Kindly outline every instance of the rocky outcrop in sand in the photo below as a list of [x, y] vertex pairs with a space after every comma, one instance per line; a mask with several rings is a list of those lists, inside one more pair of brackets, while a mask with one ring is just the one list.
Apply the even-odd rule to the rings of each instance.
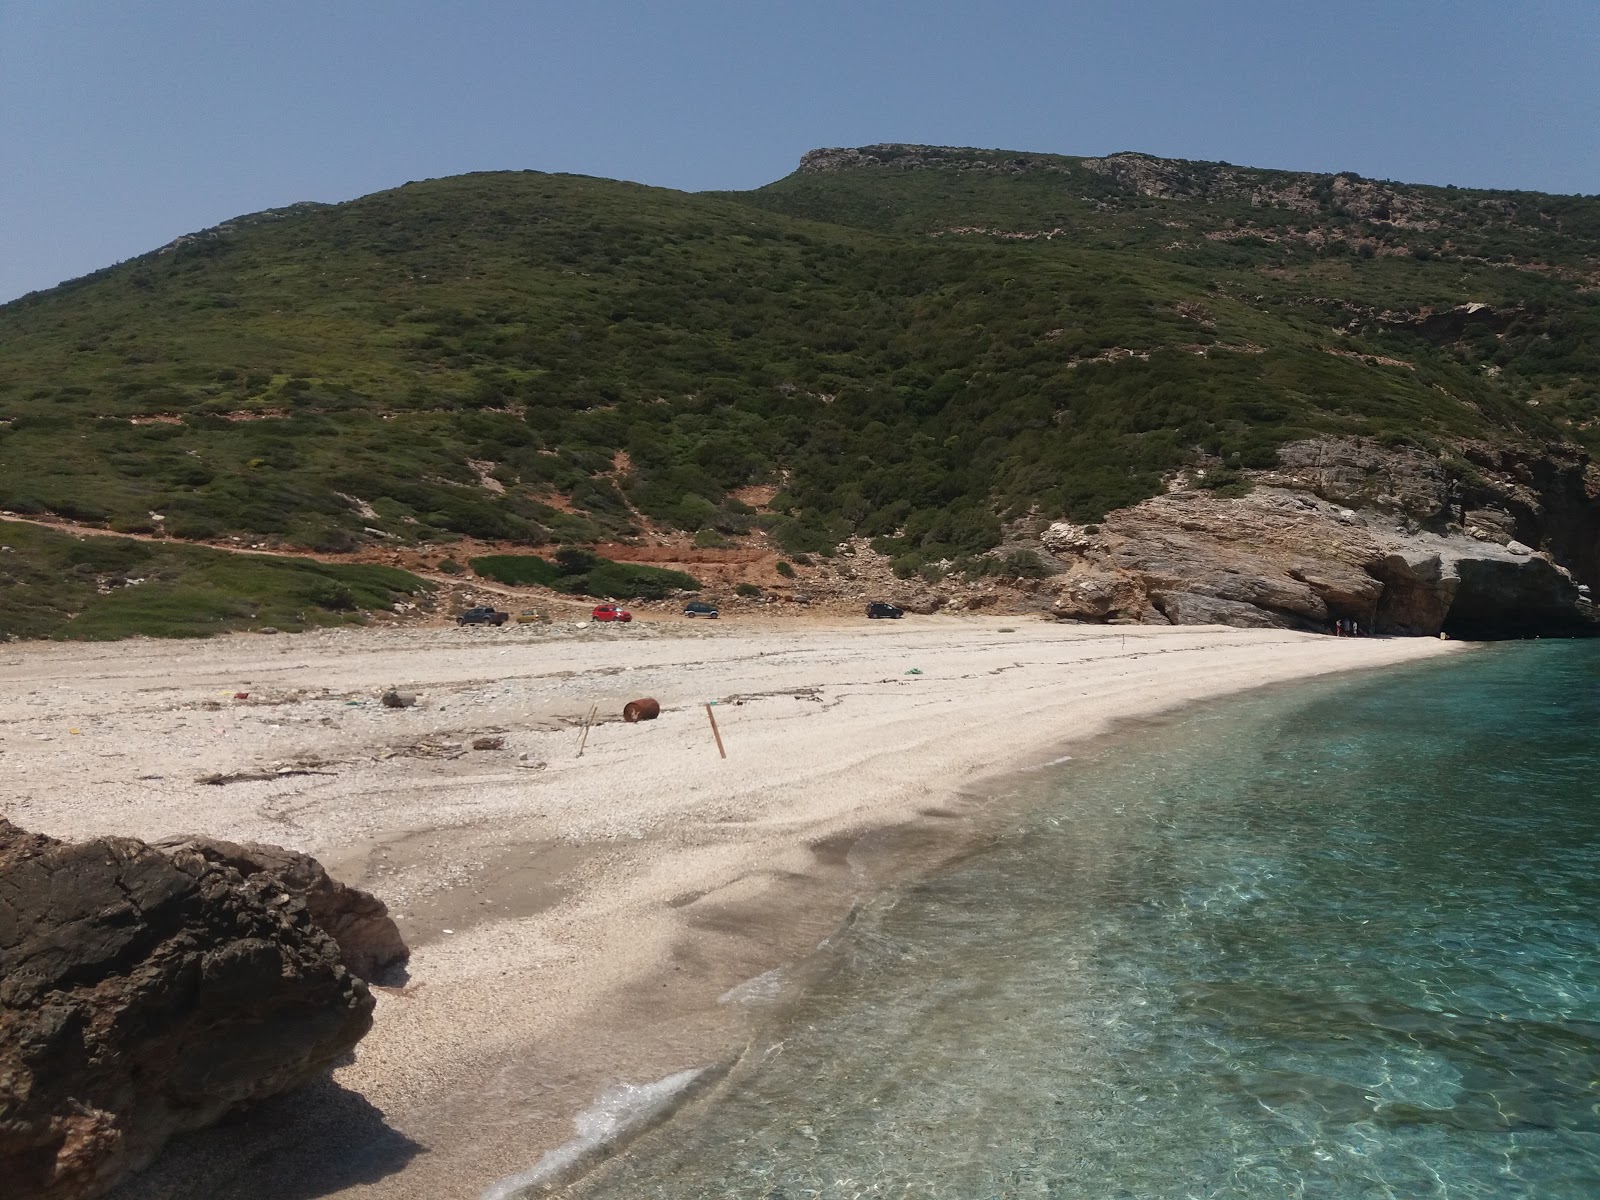
[[192, 834], [156, 842], [153, 847], [167, 854], [194, 853], [207, 860], [236, 870], [245, 880], [265, 872], [287, 893], [303, 903], [312, 922], [337, 943], [342, 963], [352, 974], [371, 982], [388, 967], [407, 961], [410, 953], [384, 903], [368, 893], [337, 881], [311, 856], [276, 846], [253, 843], [241, 844]]
[[373, 1000], [366, 986], [340, 964], [340, 948], [313, 920], [307, 905], [267, 869], [248, 875], [186, 847], [163, 852], [132, 838], [106, 838], [71, 845], [25, 832], [0, 817], [0, 1178], [10, 1200], [72, 1200], [99, 1195], [124, 1175], [149, 1162], [171, 1135], [206, 1125], [242, 1105], [295, 1087], [323, 1073], [370, 1029]]
[[1202, 490], [1178, 490], [1109, 515], [1098, 527], [1057, 523], [1044, 532], [1040, 542], [1069, 569], [1051, 581], [1052, 611], [1063, 619], [1326, 630], [1343, 618], [1378, 633], [1496, 637], [1600, 632], [1580, 571], [1593, 571], [1600, 538], [1600, 488], [1588, 463], [1468, 448], [1486, 470], [1466, 483], [1434, 457], [1347, 440], [1316, 439], [1284, 447], [1278, 468], [1257, 474], [1258, 487], [1242, 498], [1222, 499]]

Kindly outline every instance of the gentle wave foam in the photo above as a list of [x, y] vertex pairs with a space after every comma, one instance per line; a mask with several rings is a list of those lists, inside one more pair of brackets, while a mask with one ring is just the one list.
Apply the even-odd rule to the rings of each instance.
[[574, 1120], [576, 1136], [561, 1146], [548, 1152], [529, 1170], [496, 1182], [483, 1192], [480, 1200], [517, 1200], [530, 1188], [553, 1181], [598, 1149], [635, 1131], [659, 1114], [705, 1073], [706, 1068], [693, 1068], [672, 1074], [654, 1082], [640, 1085], [617, 1084], [602, 1091], [591, 1106], [580, 1112]]

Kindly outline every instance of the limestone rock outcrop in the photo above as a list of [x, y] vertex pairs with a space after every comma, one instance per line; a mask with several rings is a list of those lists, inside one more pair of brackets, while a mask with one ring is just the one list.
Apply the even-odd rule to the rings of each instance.
[[280, 847], [255, 843], [240, 844], [217, 839], [192, 835], [155, 842], [154, 847], [165, 853], [189, 852], [237, 871], [245, 880], [265, 871], [285, 892], [303, 902], [312, 922], [337, 943], [342, 963], [352, 974], [371, 982], [388, 967], [406, 961], [410, 953], [384, 903], [372, 895], [331, 878], [319, 862], [308, 855]]
[[313, 920], [306, 904], [265, 869], [249, 876], [187, 848], [164, 852], [130, 838], [106, 838], [70, 845], [24, 831], [0, 818], [0, 1177], [9, 1200], [78, 1200], [99, 1195], [124, 1175], [149, 1162], [170, 1136], [212, 1123], [231, 1110], [307, 1082], [325, 1071], [369, 1030], [374, 1002], [365, 984], [340, 965], [340, 948]]
[[1346, 439], [1318, 438], [1283, 447], [1277, 468], [1255, 473], [1256, 488], [1247, 496], [1223, 499], [1203, 490], [1176, 490], [1110, 514], [1097, 526], [1051, 525], [1040, 540], [1068, 569], [1049, 580], [1054, 616], [1070, 620], [1226, 625], [1326, 631], [1342, 619], [1376, 633], [1479, 638], [1600, 633], [1583, 574], [1600, 570], [1600, 479], [1586, 463], [1467, 447], [1468, 457], [1486, 473], [1468, 484], [1433, 455]]

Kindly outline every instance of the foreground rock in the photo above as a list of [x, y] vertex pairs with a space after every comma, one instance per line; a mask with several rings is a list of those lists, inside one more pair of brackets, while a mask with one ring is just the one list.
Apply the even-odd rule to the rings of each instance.
[[156, 842], [153, 847], [169, 854], [194, 853], [210, 862], [234, 869], [246, 880], [264, 872], [289, 894], [304, 903], [311, 922], [337, 942], [341, 962], [354, 976], [373, 982], [387, 968], [407, 961], [410, 953], [381, 899], [332, 879], [317, 860], [308, 855], [280, 847], [255, 843], [240, 844], [218, 839], [189, 835]]
[[373, 1000], [365, 984], [340, 965], [340, 948], [273, 872], [262, 870], [248, 876], [193, 849], [158, 850], [134, 839], [111, 838], [71, 845], [24, 832], [0, 817], [0, 1178], [9, 1200], [68, 1200], [99, 1195], [120, 1178], [150, 1161], [170, 1136], [210, 1124], [232, 1109], [303, 1084], [324, 1072], [370, 1029]]

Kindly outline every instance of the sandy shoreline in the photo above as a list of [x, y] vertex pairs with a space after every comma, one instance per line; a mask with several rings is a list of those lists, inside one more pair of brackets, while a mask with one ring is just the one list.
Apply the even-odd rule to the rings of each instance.
[[[238, 636], [207, 642], [0, 646], [0, 810], [22, 826], [65, 838], [198, 832], [301, 848], [388, 901], [415, 953], [405, 985], [381, 990], [375, 1029], [329, 1085], [268, 1106], [248, 1123], [187, 1138], [119, 1198], [472, 1197], [571, 1137], [571, 1116], [604, 1087], [725, 1060], [741, 1045], [741, 1006], [717, 1003], [733, 987], [812, 949], [857, 899], [907, 867], [948, 853], [985, 826], [982, 780], [1037, 764], [1116, 722], [1259, 685], [1436, 656], [1454, 647], [1426, 640], [1359, 640], [1205, 627], [1108, 629], [999, 618], [920, 618], [898, 623], [744, 625], [640, 624], [633, 628], [332, 631], [290, 637]], [[662, 719], [630, 727], [617, 718], [624, 701], [649, 695], [662, 701]], [[209, 787], [201, 776], [284, 769], [313, 772]], [[416, 708], [385, 710], [376, 695], [397, 684], [418, 692]], [[701, 705], [713, 699], [729, 755], [719, 760]], [[578, 759], [576, 724], [594, 703], [602, 718]], [[479, 737], [503, 738], [502, 749], [471, 750]]]

